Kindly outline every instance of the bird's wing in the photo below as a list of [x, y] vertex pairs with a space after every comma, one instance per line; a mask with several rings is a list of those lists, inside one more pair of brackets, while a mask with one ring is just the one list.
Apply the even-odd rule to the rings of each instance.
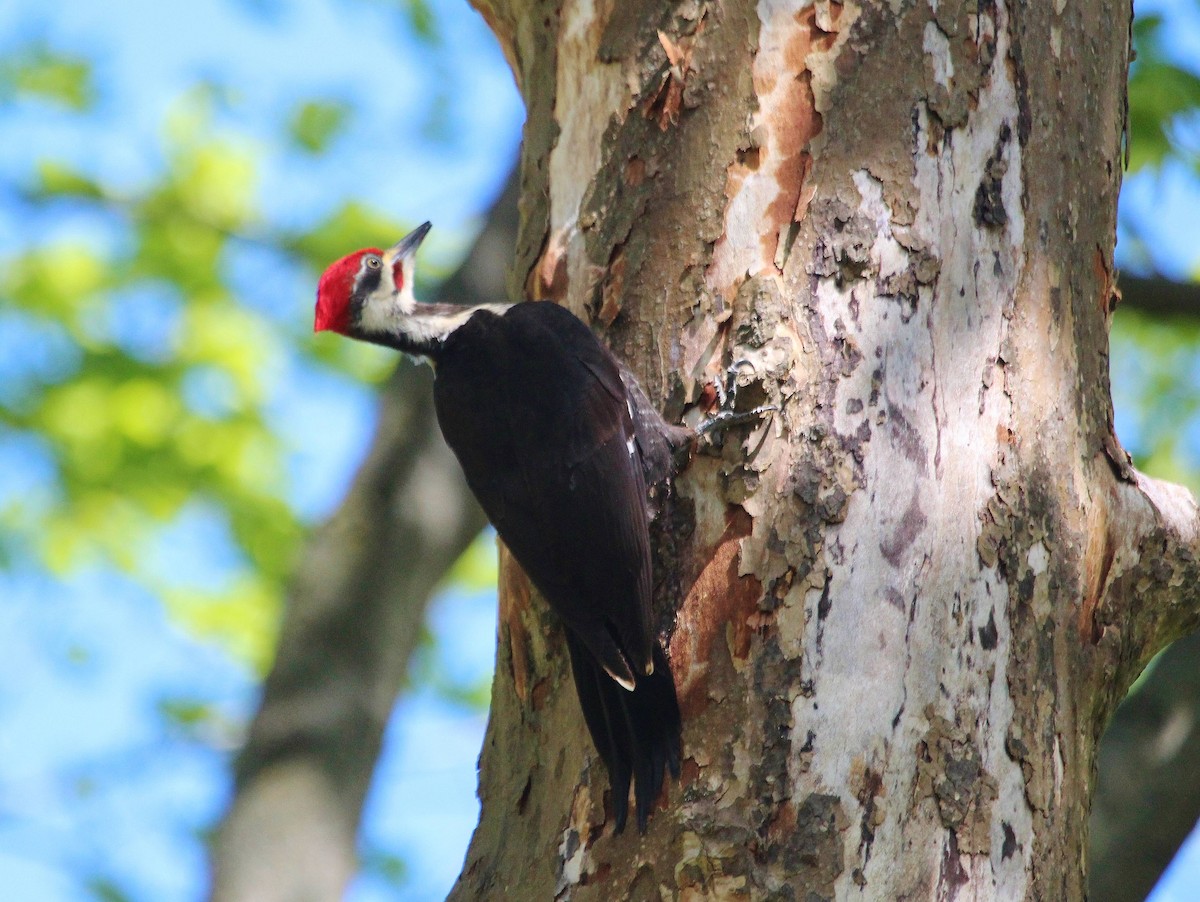
[[555, 304], [518, 304], [502, 315], [479, 312], [449, 340], [438, 364], [435, 392], [439, 421], [473, 491], [502, 538], [543, 595], [612, 676], [632, 685], [634, 672], [643, 673], [651, 666], [653, 643], [650, 613], [651, 577], [644, 486], [629, 402], [615, 361], [583, 323]]

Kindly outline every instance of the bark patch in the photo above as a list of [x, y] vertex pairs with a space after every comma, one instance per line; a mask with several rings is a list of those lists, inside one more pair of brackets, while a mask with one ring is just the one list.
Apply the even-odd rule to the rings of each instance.
[[1003, 179], [1007, 172], [1007, 162], [1003, 157], [1004, 149], [1011, 137], [1011, 129], [1006, 122], [1000, 130], [997, 142], [993, 153], [986, 163], [985, 172], [977, 189], [974, 201], [973, 214], [977, 226], [982, 227], [1002, 228], [1007, 224], [1008, 215], [1003, 203], [1002, 193]]
[[813, 901], [834, 898], [834, 883], [844, 870], [844, 845], [840, 834], [850, 825], [839, 797], [830, 794], [812, 793], [795, 806], [795, 827], [770, 848], [769, 859], [772, 865], [781, 867], [791, 885], [800, 892], [796, 897]]
[[748, 656], [753, 635], [752, 616], [757, 613], [759, 600], [762, 596], [762, 583], [754, 576], [738, 577], [740, 541], [749, 536], [753, 526], [752, 518], [742, 508], [732, 508], [727, 517], [726, 528], [679, 610], [676, 630], [671, 643], [671, 657], [680, 680], [680, 704], [685, 721], [699, 713], [706, 705], [707, 673], [715, 645], [722, 640], [727, 642], [730, 655], [736, 660], [743, 660]]
[[899, 523], [893, 532], [880, 543], [880, 552], [892, 567], [900, 568], [903, 554], [916, 540], [927, 524], [927, 518], [920, 506], [920, 493], [919, 488], [914, 493], [909, 505], [900, 519]]
[[927, 706], [924, 712], [930, 728], [917, 746], [918, 794], [933, 798], [942, 824], [951, 832], [957, 850], [965, 854], [987, 854], [990, 850], [991, 807], [998, 794], [997, 781], [983, 769], [981, 753], [974, 737], [956, 723], [933, 713], [932, 706]]
[[986, 650], [993, 650], [997, 647], [998, 641], [998, 631], [995, 619], [995, 610], [990, 610], [987, 624], [978, 630], [979, 641], [982, 648]]
[[1080, 606], [1077, 625], [1080, 636], [1084, 641], [1094, 645], [1100, 642], [1103, 630], [1097, 616], [1097, 611], [1105, 595], [1105, 590], [1115, 557], [1116, 550], [1105, 521], [1100, 527], [1098, 533], [1099, 542], [1090, 542], [1085, 555], [1085, 576], [1089, 589]]
[[501, 582], [499, 594], [500, 603], [499, 618], [502, 629], [508, 640], [514, 688], [518, 697], [524, 703], [529, 699], [530, 648], [529, 635], [525, 622], [525, 618], [530, 608], [531, 586], [527, 577], [502, 541], [497, 539], [500, 561], [499, 570]]

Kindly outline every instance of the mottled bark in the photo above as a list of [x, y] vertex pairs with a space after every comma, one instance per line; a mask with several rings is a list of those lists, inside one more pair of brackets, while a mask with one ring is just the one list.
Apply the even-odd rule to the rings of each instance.
[[[486, 523], [437, 427], [433, 410], [430, 368], [403, 361], [385, 387], [380, 397], [380, 422], [366, 458], [338, 511], [312, 538], [289, 592], [276, 658], [236, 768], [236, 793], [214, 841], [212, 899], [221, 902], [335, 902], [357, 869], [357, 835], [362, 806], [387, 723], [421, 629], [429, 596], [450, 566]], [[515, 179], [498, 202], [464, 264], [438, 291], [441, 299], [467, 303], [492, 302], [504, 296], [503, 283], [517, 229]]]
[[674, 416], [736, 361], [743, 402], [778, 405], [773, 421], [693, 463], [658, 534], [659, 601], [685, 714], [685, 773], [643, 837], [608, 829], [607, 781], [576, 710], [557, 629], [512, 561], [502, 560], [500, 651], [481, 775], [482, 818], [453, 898], [1080, 899], [1098, 737], [1118, 699], [1153, 651], [1198, 625], [1197, 508], [1187, 491], [1138, 475], [1113, 437], [1107, 361], [1130, 11], [1127, 3], [890, 5], [817, 2], [618, 4], [604, 0], [477, 0], [513, 65], [528, 106], [515, 286], [588, 316]]

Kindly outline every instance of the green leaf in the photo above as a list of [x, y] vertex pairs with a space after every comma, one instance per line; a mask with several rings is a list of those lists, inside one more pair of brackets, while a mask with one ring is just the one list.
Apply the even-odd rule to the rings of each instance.
[[113, 880], [103, 877], [93, 877], [87, 881], [87, 890], [91, 897], [102, 902], [132, 902], [132, 897]]
[[192, 733], [212, 719], [214, 713], [212, 705], [206, 702], [182, 698], [165, 698], [159, 700], [157, 707], [161, 717], [175, 727], [187, 732]]
[[436, 28], [436, 18], [426, 0], [405, 0], [404, 9], [409, 25], [416, 36], [425, 42], [431, 44], [438, 43], [439, 37]]
[[37, 171], [38, 180], [30, 193], [36, 199], [49, 199], [63, 197], [78, 199], [98, 200], [104, 197], [104, 191], [98, 183], [75, 170], [59, 162], [48, 160], [39, 161]]
[[310, 100], [299, 105], [292, 115], [288, 128], [292, 140], [299, 148], [312, 154], [320, 154], [326, 151], [331, 142], [342, 132], [347, 124], [352, 112], [350, 105], [344, 102]]
[[293, 236], [286, 243], [288, 248], [308, 261], [318, 272], [331, 262], [355, 250], [365, 247], [387, 247], [407, 233], [398, 221], [370, 208], [361, 202], [352, 200], [343, 204], [333, 213], [307, 232]]
[[400, 888], [408, 876], [408, 867], [402, 857], [378, 848], [369, 848], [362, 853], [361, 868], [365, 872], [396, 888]]
[[0, 64], [0, 101], [16, 98], [31, 98], [48, 102], [78, 112], [91, 108], [95, 101], [95, 91], [92, 81], [91, 63], [81, 57], [54, 51], [44, 44], [39, 43], [19, 51]]
[[1181, 119], [1195, 115], [1200, 105], [1200, 77], [1168, 59], [1162, 47], [1160, 38], [1163, 22], [1160, 16], [1146, 16], [1135, 19], [1134, 40], [1137, 56], [1132, 66], [1128, 89], [1129, 113], [1130, 171], [1161, 166], [1169, 156], [1189, 156], [1176, 137]]

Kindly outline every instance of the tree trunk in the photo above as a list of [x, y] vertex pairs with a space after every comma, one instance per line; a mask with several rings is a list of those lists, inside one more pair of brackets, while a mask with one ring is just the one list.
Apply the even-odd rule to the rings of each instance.
[[868, 5], [814, 2], [615, 4], [606, 0], [476, 0], [504, 46], [528, 106], [514, 292], [563, 303], [595, 324], [674, 417], [736, 362], [742, 401], [779, 407], [771, 422], [692, 462], [656, 535], [658, 599], [685, 715], [684, 770], [644, 836], [607, 830], [607, 777], [578, 715], [558, 629], [513, 562], [502, 557], [500, 635], [492, 714], [481, 762], [482, 815], [453, 898], [1082, 899], [1085, 849], [1098, 738], [1115, 703], [1154, 650], [1197, 625], [1197, 511], [1190, 494], [1136, 474], [1112, 433], [1106, 335], [1115, 298], [1112, 253], [1121, 165], [1130, 6], [1096, 1], [1014, 6], [1001, 2]]

